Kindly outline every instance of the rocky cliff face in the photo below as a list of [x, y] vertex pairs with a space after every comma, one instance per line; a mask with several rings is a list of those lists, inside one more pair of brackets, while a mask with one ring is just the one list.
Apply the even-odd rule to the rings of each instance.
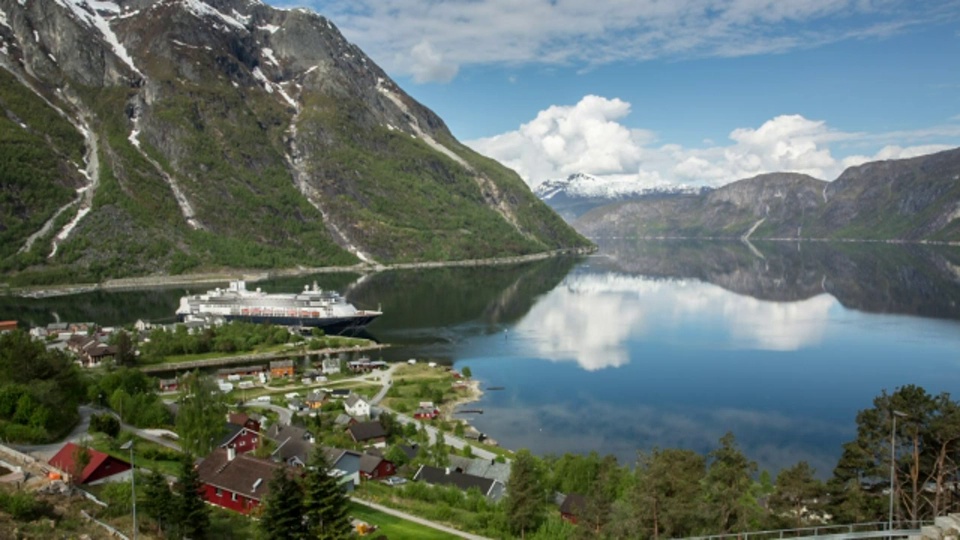
[[586, 214], [574, 223], [579, 231], [591, 237], [639, 236], [800, 239], [805, 238], [828, 239], [915, 240], [960, 241], [960, 149], [915, 158], [870, 163], [848, 169], [835, 182], [829, 183], [804, 175], [788, 173], [767, 174], [729, 184], [705, 195], [674, 200], [632, 202], [598, 208]]
[[7, 248], [1, 252], [2, 270], [24, 282], [187, 271], [216, 267], [257, 267], [457, 259], [519, 254], [587, 244], [531, 194], [519, 176], [457, 143], [439, 117], [404, 93], [368, 56], [344, 39], [331, 21], [304, 9], [279, 10], [253, 0], [0, 0], [0, 105], [8, 121], [2, 128], [57, 159], [41, 161], [23, 153], [4, 157], [45, 172], [41, 188], [23, 178], [0, 187], [10, 204], [0, 203], [0, 233]]

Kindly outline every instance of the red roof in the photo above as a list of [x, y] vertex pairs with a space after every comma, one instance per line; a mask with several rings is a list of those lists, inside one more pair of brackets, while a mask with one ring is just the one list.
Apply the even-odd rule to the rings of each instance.
[[[93, 478], [97, 479], [124, 471], [130, 468], [128, 463], [91, 448], [86, 448], [90, 456], [90, 461], [83, 470], [77, 483], [82, 484]], [[67, 443], [57, 454], [50, 459], [49, 463], [64, 472], [71, 475], [75, 472], [75, 458], [80, 447], [73, 443]], [[110, 471], [100, 469], [105, 466], [109, 466], [115, 463], [123, 466], [117, 467], [111, 467]]]

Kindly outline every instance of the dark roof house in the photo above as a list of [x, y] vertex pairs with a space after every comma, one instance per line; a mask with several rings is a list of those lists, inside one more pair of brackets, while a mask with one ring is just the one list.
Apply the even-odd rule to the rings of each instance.
[[377, 421], [370, 421], [366, 422], [361, 422], [350, 426], [347, 431], [355, 442], [372, 445], [376, 444], [380, 445], [385, 444], [387, 434], [382, 425]]
[[453, 486], [463, 491], [476, 488], [489, 499], [498, 500], [504, 495], [504, 485], [496, 480], [482, 478], [474, 475], [458, 472], [454, 470], [422, 465], [418, 470], [413, 479], [415, 481], [422, 481], [428, 484]]

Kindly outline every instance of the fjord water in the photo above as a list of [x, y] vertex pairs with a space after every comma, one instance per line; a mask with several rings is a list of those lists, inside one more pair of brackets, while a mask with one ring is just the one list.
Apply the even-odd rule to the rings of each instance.
[[[527, 447], [537, 453], [588, 452], [610, 453], [631, 464], [638, 449], [681, 447], [708, 452], [725, 432], [732, 431], [747, 455], [772, 472], [805, 459], [823, 476], [829, 475], [844, 443], [855, 436], [855, 416], [882, 390], [915, 383], [934, 393], [960, 389], [960, 249], [930, 246], [767, 242], [762, 244], [619, 241], [603, 243], [598, 253], [588, 258], [557, 258], [523, 265], [386, 272], [369, 276], [327, 275], [279, 279], [256, 284], [271, 292], [294, 291], [315, 278], [323, 287], [340, 289], [360, 308], [382, 305], [385, 315], [368, 328], [373, 337], [396, 346], [384, 352], [386, 359], [429, 358], [469, 367], [488, 389], [478, 405], [485, 414], [469, 416], [475, 426], [509, 448]], [[164, 290], [92, 293], [36, 300], [0, 297], [0, 318], [15, 318], [38, 324], [54, 320], [92, 320], [102, 324], [128, 324], [138, 319], [171, 319], [183, 287]]]

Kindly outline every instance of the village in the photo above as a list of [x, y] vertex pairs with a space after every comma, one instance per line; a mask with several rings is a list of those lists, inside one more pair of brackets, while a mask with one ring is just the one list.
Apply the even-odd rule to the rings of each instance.
[[[367, 485], [376, 484], [387, 490], [410, 482], [449, 487], [466, 493], [478, 493], [494, 504], [503, 497], [511, 469], [508, 453], [468, 425], [456, 409], [481, 397], [480, 386], [467, 367], [461, 372], [435, 362], [413, 359], [393, 364], [365, 356], [371, 345], [358, 343], [350, 347], [319, 349], [290, 348], [290, 355], [272, 352], [269, 360], [250, 363], [250, 355], [242, 356], [243, 364], [207, 369], [202, 373], [181, 369], [185, 362], [157, 365], [145, 364], [142, 371], [157, 374], [155, 391], [175, 419], [184, 393], [184, 379], [201, 376], [212, 384], [226, 410], [217, 437], [195, 461], [206, 503], [243, 515], [257, 515], [275, 475], [283, 469], [304, 469], [315, 452], [322, 452], [331, 474], [346, 493], [384, 494]], [[164, 470], [173, 481], [171, 465], [137, 456], [180, 453], [186, 445], [172, 422], [167, 426], [142, 429], [124, 422], [123, 414], [102, 404], [81, 408], [81, 425], [60, 445], [3, 445], [0, 465], [11, 471], [1, 482], [44, 484], [43, 489], [79, 489], [97, 493], [98, 486], [131, 480], [132, 471]], [[95, 371], [125, 369], [123, 355], [139, 356], [136, 342], [154, 330], [140, 321], [130, 332], [137, 336], [132, 347], [117, 339], [122, 329], [102, 328], [90, 323], [57, 323], [29, 331], [32, 337], [71, 356], [81, 369]], [[127, 448], [93, 430], [91, 420], [106, 415], [116, 418], [128, 438]], [[212, 366], [221, 365], [232, 357], [202, 360]], [[373, 527], [363, 521], [355, 524], [362, 533]]]

